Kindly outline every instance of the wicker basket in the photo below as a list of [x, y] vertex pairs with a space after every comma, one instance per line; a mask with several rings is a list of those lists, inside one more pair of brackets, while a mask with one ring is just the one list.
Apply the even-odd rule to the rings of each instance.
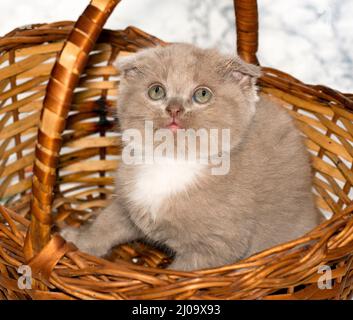
[[[300, 239], [267, 250], [237, 263], [213, 269], [184, 272], [163, 269], [169, 258], [161, 251], [136, 242], [116, 247], [109, 260], [82, 253], [54, 232], [64, 225], [78, 226], [93, 217], [98, 208], [104, 207], [113, 188], [112, 171], [117, 167], [120, 150], [119, 136], [114, 131], [112, 112], [117, 94], [118, 72], [112, 64], [118, 55], [129, 54], [143, 47], [166, 43], [133, 27], [120, 31], [103, 30], [104, 23], [119, 0], [92, 0], [78, 21], [36, 25], [15, 30], [0, 39], [0, 199], [4, 206], [0, 206], [0, 299], [344, 299], [351, 298], [353, 290], [353, 228], [351, 187], [353, 183], [353, 96], [322, 86], [307, 85], [285, 73], [269, 68], [263, 68], [264, 74], [259, 83], [262, 91], [288, 110], [305, 136], [307, 146], [312, 155], [312, 165], [315, 173], [314, 184], [318, 207], [333, 214], [331, 218]], [[258, 21], [256, 0], [235, 0], [238, 54], [246, 61], [256, 63]], [[22, 276], [18, 269], [23, 265], [30, 265], [33, 277], [32, 288], [21, 289], [18, 280]], [[330, 267], [332, 272], [332, 289], [321, 290], [317, 283], [321, 276], [320, 269], [323, 265]]]

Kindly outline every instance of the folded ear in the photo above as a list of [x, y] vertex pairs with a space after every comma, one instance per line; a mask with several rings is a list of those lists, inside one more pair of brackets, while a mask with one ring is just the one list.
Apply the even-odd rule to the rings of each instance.
[[261, 75], [261, 68], [255, 65], [247, 63], [242, 60], [237, 56], [235, 57], [227, 58], [222, 61], [219, 65], [218, 70], [222, 77], [236, 83], [247, 93], [257, 101], [257, 91], [256, 84], [257, 80]]
[[127, 78], [139, 76], [139, 75], [143, 74], [142, 69], [139, 65], [138, 60], [138, 56], [140, 55], [135, 53], [127, 56], [119, 57], [117, 60], [115, 64], [122, 76]]

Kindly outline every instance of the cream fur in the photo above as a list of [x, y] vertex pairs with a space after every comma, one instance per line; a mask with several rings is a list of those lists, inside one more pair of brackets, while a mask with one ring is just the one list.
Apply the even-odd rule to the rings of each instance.
[[197, 180], [204, 174], [205, 169], [204, 165], [194, 162], [180, 161], [168, 158], [159, 159], [157, 163], [140, 165], [135, 172], [135, 176], [132, 178], [133, 182], [132, 191], [128, 196], [129, 201], [134, 205], [141, 207], [145, 210], [146, 214], [150, 214], [154, 221], [157, 217], [158, 211], [163, 203], [164, 201], [180, 192], [187, 192], [188, 188], [196, 184]]
[[[165, 47], [160, 47], [144, 50], [118, 65], [122, 74], [119, 90], [118, 111], [119, 122], [122, 130], [132, 128], [143, 132], [146, 120], [152, 120], [156, 129], [165, 127], [171, 120], [166, 108], [172, 104], [180, 104], [185, 111], [179, 115], [183, 128], [230, 129], [230, 170], [226, 175], [213, 176], [200, 165], [170, 162], [157, 165], [137, 166], [121, 163], [116, 174], [116, 191], [110, 205], [100, 213], [92, 224], [78, 230], [66, 229], [63, 234], [67, 239], [72, 241], [83, 251], [98, 255], [106, 254], [112, 246], [140, 238], [165, 245], [175, 252], [175, 258], [170, 268], [188, 270], [214, 267], [234, 262], [267, 248], [296, 238], [311, 230], [319, 223], [321, 216], [316, 208], [312, 191], [312, 180], [309, 154], [306, 150], [300, 133], [285, 110], [263, 97], [257, 98], [255, 82], [260, 75], [260, 68], [246, 63], [237, 58], [224, 56], [215, 50], [203, 50], [187, 44], [176, 44]], [[213, 93], [213, 97], [205, 105], [197, 105], [192, 97], [197, 86], [207, 86]], [[166, 88], [166, 96], [157, 103], [148, 98], [147, 91], [150, 85], [157, 82]]]

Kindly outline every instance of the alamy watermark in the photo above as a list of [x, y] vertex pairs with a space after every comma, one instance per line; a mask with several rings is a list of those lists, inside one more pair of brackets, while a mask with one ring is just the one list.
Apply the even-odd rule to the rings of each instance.
[[165, 128], [154, 130], [153, 121], [145, 121], [144, 133], [137, 129], [128, 129], [123, 131], [122, 138], [124, 145], [122, 153], [122, 161], [126, 164], [131, 165], [164, 163], [169, 160], [177, 161], [183, 163], [197, 163], [211, 166], [211, 175], [224, 175], [228, 173], [230, 168], [230, 129], [206, 129], [202, 128], [197, 130], [193, 129], [179, 129], [175, 131]]
[[26, 265], [22, 265], [17, 269], [18, 274], [22, 274], [21, 275], [18, 279], [17, 284], [19, 289], [32, 289], [32, 270], [30, 266]]
[[326, 265], [321, 265], [320, 267], [319, 265], [318, 272], [320, 274], [322, 274], [323, 275], [319, 277], [317, 284], [319, 289], [323, 290], [328, 289], [332, 289], [332, 271], [330, 266]]

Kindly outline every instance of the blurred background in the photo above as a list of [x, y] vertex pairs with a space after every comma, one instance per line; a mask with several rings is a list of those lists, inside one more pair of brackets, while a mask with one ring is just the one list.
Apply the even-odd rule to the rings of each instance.
[[[353, 92], [353, 0], [258, 0], [260, 17], [260, 44], [258, 56], [262, 65], [274, 67], [289, 73], [307, 83], [327, 85], [344, 92]], [[235, 53], [235, 39], [233, 1], [229, 0], [122, 0], [108, 21], [106, 27], [113, 29], [123, 29], [131, 24], [166, 41], [191, 42], [203, 47], [218, 47], [224, 52]], [[15, 28], [34, 23], [41, 23], [65, 20], [76, 20], [90, 0], [0, 0], [0, 32], [1, 36]]]

